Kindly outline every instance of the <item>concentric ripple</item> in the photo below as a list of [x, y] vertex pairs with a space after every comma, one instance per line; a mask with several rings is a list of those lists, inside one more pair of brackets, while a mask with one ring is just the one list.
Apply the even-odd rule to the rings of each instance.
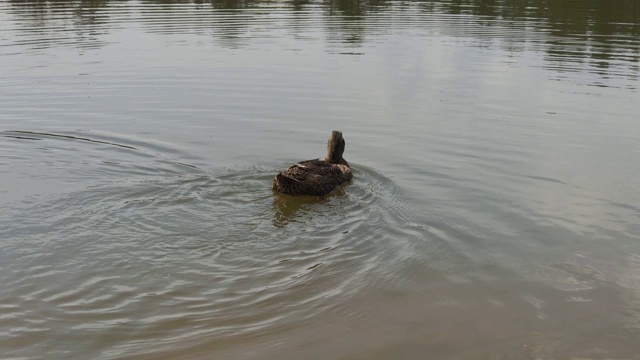
[[[105, 333], [120, 340], [123, 345], [99, 355], [109, 357], [146, 351], [149, 346], [177, 347], [183, 340], [232, 337], [298, 322], [331, 309], [333, 298], [356, 292], [375, 271], [388, 272], [406, 245], [406, 213], [398, 186], [374, 170], [354, 165], [356, 180], [327, 197], [295, 197], [273, 194], [270, 187], [276, 167], [254, 167], [201, 170], [167, 158], [181, 152], [138, 140], [117, 139], [114, 135], [31, 133], [13, 131], [2, 133], [5, 140], [23, 144], [25, 153], [16, 155], [27, 161], [33, 152], [28, 145], [37, 144], [39, 151], [52, 151], [50, 174], [59, 172], [74, 180], [76, 175], [64, 171], [65, 160], [80, 149], [75, 158], [91, 157], [94, 161], [81, 168], [86, 179], [101, 179], [64, 192], [34, 197], [29, 201], [14, 204], [17, 208], [2, 215], [2, 222], [14, 225], [2, 231], [3, 290], [12, 295], [0, 302], [6, 310], [2, 323], [13, 330], [6, 334], [16, 346], [13, 355], [31, 352], [38, 335], [44, 352], [64, 356], [64, 339], [81, 343]], [[58, 336], [60, 341], [43, 341], [45, 336]], [[119, 152], [119, 161], [105, 161]], [[376, 264], [383, 262], [389, 267], [376, 270]], [[370, 232], [371, 226], [389, 230]], [[55, 335], [47, 335], [55, 327]]]
[[[370, 359], [636, 359], [640, 340], [640, 195], [636, 184], [639, 177], [640, 2], [624, 0], [553, 1], [239, 0], [127, 0], [80, 1], [4, 0], [0, 4], [0, 358], [17, 359]], [[330, 129], [344, 130], [354, 182], [323, 198], [281, 196], [270, 191], [273, 175], [294, 161], [320, 156]]]

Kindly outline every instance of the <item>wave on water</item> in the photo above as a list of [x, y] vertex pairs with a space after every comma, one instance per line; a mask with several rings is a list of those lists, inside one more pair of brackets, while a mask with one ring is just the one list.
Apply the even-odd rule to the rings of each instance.
[[[34, 187], [32, 199], [14, 203], [0, 218], [12, 227], [0, 230], [4, 263], [2, 304], [6, 307], [21, 306], [38, 310], [18, 316], [11, 323], [20, 330], [11, 333], [12, 341], [19, 343], [35, 332], [43, 335], [54, 325], [57, 329], [53, 337], [73, 333], [71, 341], [81, 343], [101, 334], [112, 334], [119, 350], [112, 349], [112, 356], [142, 352], [150, 346], [174, 346], [185, 338], [224, 337], [245, 334], [310, 318], [332, 308], [332, 299], [354, 293], [369, 285], [372, 274], [392, 271], [394, 261], [400, 261], [407, 241], [400, 236], [412, 212], [403, 208], [403, 191], [390, 179], [365, 166], [354, 165], [354, 181], [326, 197], [292, 197], [272, 193], [271, 182], [279, 167], [266, 166], [208, 169], [185, 165], [181, 159], [189, 155], [164, 145], [112, 135], [13, 131], [0, 134], [17, 141], [37, 141], [37, 146], [18, 146], [22, 159], [41, 157], [43, 151], [60, 161], [48, 161], [51, 172], [77, 184], [71, 190], [39, 197]], [[63, 354], [63, 342], [41, 338], [41, 350], [54, 354]], [[32, 346], [12, 350], [14, 356], [29, 352]], [[81, 171], [83, 181], [73, 175]]]

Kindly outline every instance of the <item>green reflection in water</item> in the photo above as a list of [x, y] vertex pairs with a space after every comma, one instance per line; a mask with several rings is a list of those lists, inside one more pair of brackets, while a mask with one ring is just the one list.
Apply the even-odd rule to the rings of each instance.
[[[355, 48], [374, 41], [375, 35], [386, 29], [386, 34], [398, 28], [419, 30], [425, 28], [456, 37], [477, 39], [480, 44], [498, 39], [507, 51], [518, 51], [532, 49], [543, 52], [548, 68], [558, 71], [581, 71], [587, 65], [590, 71], [605, 77], [611, 75], [637, 79], [640, 68], [640, 2], [623, 0], [534, 0], [513, 2], [501, 0], [427, 1], [349, 0], [325, 0], [317, 2], [307, 0], [277, 1], [245, 0], [148, 0], [133, 2], [111, 0], [89, 1], [34, 1], [10, 0], [10, 13], [19, 30], [39, 39], [33, 39], [33, 45], [42, 48], [72, 43], [81, 48], [101, 47], [108, 43], [104, 38], [112, 30], [132, 18], [141, 23], [153, 25], [145, 27], [149, 32], [213, 34], [215, 41], [223, 47], [240, 48], [254, 44], [256, 40], [269, 38], [277, 26], [288, 27], [269, 17], [277, 13], [281, 18], [295, 18], [296, 28], [289, 32], [295, 37], [297, 29], [309, 28], [325, 33], [325, 42]], [[313, 21], [322, 18], [321, 26]], [[361, 53], [353, 49], [344, 53]], [[298, 17], [297, 12], [307, 14]]]

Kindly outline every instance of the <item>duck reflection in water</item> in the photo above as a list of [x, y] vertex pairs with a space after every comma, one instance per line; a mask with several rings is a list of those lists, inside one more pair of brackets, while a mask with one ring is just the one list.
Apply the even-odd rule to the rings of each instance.
[[290, 196], [278, 193], [275, 193], [273, 205], [273, 225], [277, 227], [283, 227], [290, 223], [300, 222], [304, 222], [304, 218], [308, 215], [312, 216], [316, 213], [320, 215], [325, 214], [333, 208], [340, 205], [340, 199], [347, 195], [343, 186], [341, 186], [329, 196]]

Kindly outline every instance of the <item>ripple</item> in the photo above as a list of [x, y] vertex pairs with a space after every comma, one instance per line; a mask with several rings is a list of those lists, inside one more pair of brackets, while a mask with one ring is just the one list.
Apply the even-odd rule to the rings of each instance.
[[[512, 5], [474, 1], [142, 1], [11, 1], [0, 1], [0, 109], [0, 267], [0, 333], [9, 345], [2, 355], [17, 358], [186, 358], [357, 358], [432, 357], [503, 358], [519, 354], [533, 358], [620, 358], [636, 356], [639, 324], [637, 166], [637, 114], [639, 27], [637, 5], [630, 1], [534, 2]], [[307, 142], [338, 126], [349, 134], [349, 159], [354, 165], [355, 180], [327, 197], [287, 197], [270, 192], [272, 177], [294, 154], [306, 152]]]
[[[39, 151], [53, 150], [52, 154], [73, 160], [93, 151], [90, 146], [101, 146], [98, 159], [126, 151], [116, 162], [94, 162], [82, 170], [88, 177], [103, 173], [102, 165], [115, 168], [98, 182], [64, 193], [38, 197], [38, 201], [18, 203], [22, 216], [46, 221], [19, 223], [10, 218], [2, 219], [16, 224], [8, 234], [20, 234], [19, 240], [5, 242], [0, 245], [5, 256], [12, 256], [6, 266], [17, 270], [3, 275], [7, 291], [17, 296], [15, 300], [3, 299], [2, 304], [9, 307], [19, 304], [40, 309], [27, 316], [17, 313], [1, 321], [22, 329], [15, 336], [39, 329], [41, 325], [29, 323], [30, 319], [45, 318], [47, 324], [58, 323], [58, 333], [82, 330], [77, 340], [108, 329], [125, 329], [130, 343], [126, 351], [136, 351], [136, 342], [144, 343], [150, 334], [155, 334], [154, 343], [175, 344], [188, 335], [230, 337], [254, 333], [316, 316], [332, 307], [333, 300], [358, 291], [374, 272], [388, 273], [410, 238], [418, 236], [414, 226], [407, 226], [413, 214], [402, 189], [374, 169], [355, 165], [355, 181], [327, 197], [295, 197], [272, 194], [271, 179], [279, 168], [251, 166], [204, 171], [168, 158], [190, 157], [175, 149], [153, 144], [144, 140], [97, 134], [55, 134], [30, 132], [27, 136], [45, 144]], [[29, 146], [24, 132], [14, 131], [1, 134]], [[48, 343], [47, 348], [63, 351], [61, 347]], [[388, 264], [386, 270], [375, 266], [382, 261]], [[381, 227], [375, 234], [368, 230], [371, 226]], [[51, 166], [61, 169], [65, 166], [54, 161]], [[34, 150], [24, 147], [27, 154]]]

